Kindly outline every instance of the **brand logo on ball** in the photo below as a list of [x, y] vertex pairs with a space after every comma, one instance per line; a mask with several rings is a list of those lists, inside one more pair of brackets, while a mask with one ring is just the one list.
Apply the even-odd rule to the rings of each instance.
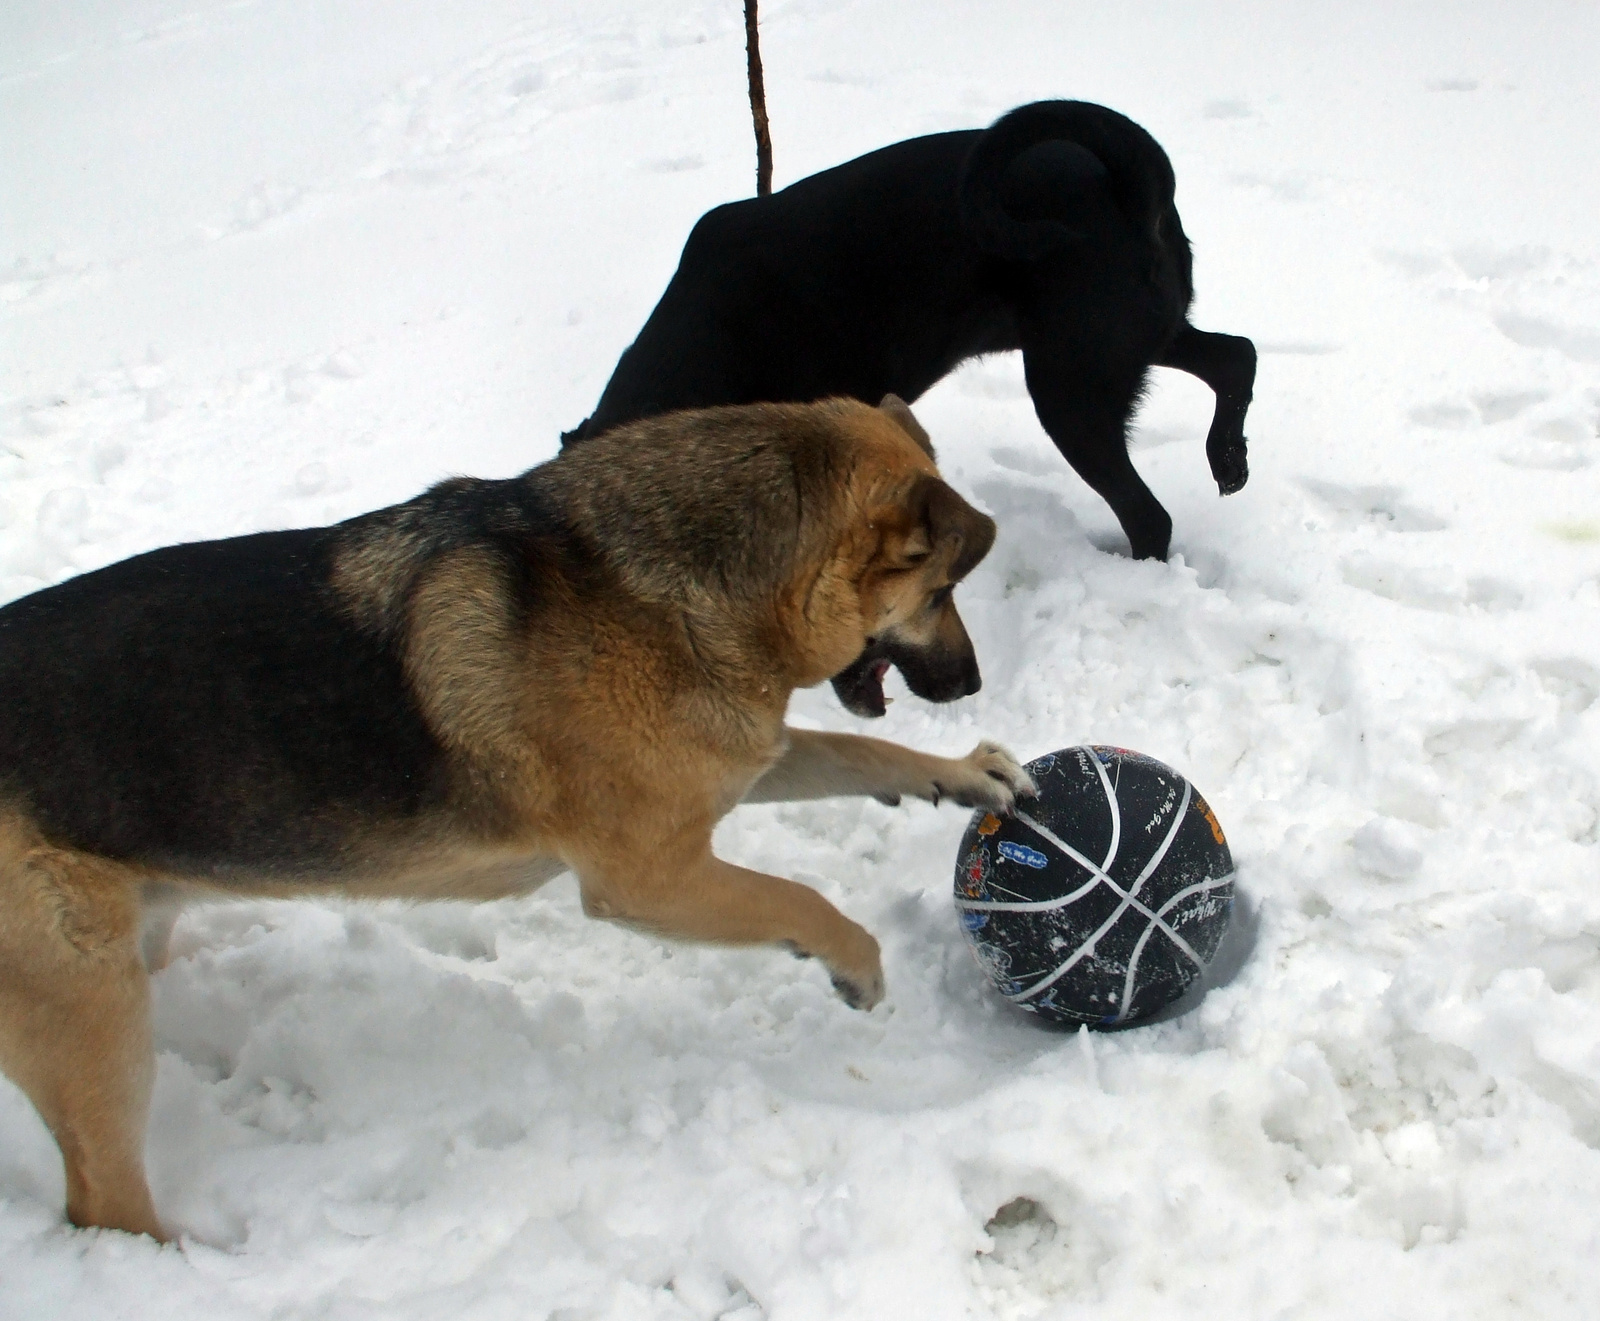
[[1028, 846], [1010, 841], [1001, 841], [998, 846], [998, 850], [1004, 859], [1022, 864], [1034, 869], [1043, 870], [1048, 866], [1048, 855]]

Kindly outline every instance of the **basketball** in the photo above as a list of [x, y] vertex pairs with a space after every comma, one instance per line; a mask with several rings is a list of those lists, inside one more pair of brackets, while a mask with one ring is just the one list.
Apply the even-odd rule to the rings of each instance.
[[1039, 790], [1037, 799], [1020, 799], [1012, 816], [977, 812], [960, 842], [954, 897], [963, 930], [985, 974], [1009, 1002], [1061, 1025], [1107, 1028], [1135, 1025], [1177, 1001], [1204, 970], [1218, 949], [1232, 914], [1234, 868], [1224, 833], [1210, 807], [1181, 774], [1155, 759], [1120, 748], [1081, 745], [1043, 756], [1026, 766]]

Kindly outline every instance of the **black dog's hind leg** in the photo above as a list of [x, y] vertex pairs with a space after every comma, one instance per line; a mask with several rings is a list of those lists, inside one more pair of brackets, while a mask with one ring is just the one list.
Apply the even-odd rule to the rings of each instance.
[[1126, 428], [1143, 383], [1143, 371], [1121, 380], [1089, 379], [1085, 368], [1092, 368], [1086, 354], [1024, 347], [1026, 381], [1040, 422], [1076, 473], [1109, 504], [1128, 537], [1134, 558], [1166, 559], [1173, 525], [1168, 514], [1134, 469], [1127, 451]]
[[1243, 431], [1245, 416], [1252, 398], [1257, 358], [1254, 344], [1247, 338], [1197, 330], [1186, 323], [1157, 360], [1157, 365], [1178, 369], [1197, 377], [1212, 389], [1217, 399], [1206, 447], [1210, 466], [1222, 496], [1241, 490], [1248, 478], [1247, 444]]

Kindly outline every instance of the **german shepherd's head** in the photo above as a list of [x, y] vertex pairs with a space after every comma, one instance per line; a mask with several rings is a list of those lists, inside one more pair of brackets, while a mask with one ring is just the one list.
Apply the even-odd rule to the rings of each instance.
[[928, 701], [947, 702], [978, 692], [982, 683], [975, 651], [953, 601], [954, 588], [988, 553], [997, 532], [993, 520], [972, 507], [940, 478], [933, 465], [934, 451], [926, 434], [902, 400], [890, 394], [878, 407], [915, 442], [927, 460], [891, 483], [869, 510], [868, 525], [876, 533], [875, 544], [858, 582], [861, 617], [866, 636], [860, 653], [830, 680], [839, 699], [855, 715], [878, 718], [887, 712], [883, 682], [890, 667], [898, 669], [912, 693]]
[[[541, 488], [605, 553], [633, 596], [661, 603], [690, 623], [698, 662], [747, 673], [775, 666], [798, 688], [830, 679], [843, 705], [858, 716], [884, 715], [883, 679], [896, 667], [913, 693], [929, 701], [946, 702], [977, 692], [981, 683], [975, 651], [951, 598], [955, 587], [991, 549], [996, 526], [941, 480], [927, 435], [902, 400], [890, 394], [876, 407], [845, 397], [804, 404], [754, 404], [659, 415], [568, 446], [558, 461], [536, 471]], [[751, 623], [776, 604], [775, 628]]]

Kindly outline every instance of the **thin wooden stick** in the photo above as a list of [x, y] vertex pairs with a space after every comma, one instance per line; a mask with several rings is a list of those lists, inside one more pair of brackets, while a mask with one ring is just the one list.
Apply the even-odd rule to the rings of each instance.
[[762, 65], [759, 48], [757, 0], [744, 0], [747, 45], [749, 93], [753, 118], [757, 152], [757, 196], [763, 197], [771, 194], [772, 150], [766, 106]]

